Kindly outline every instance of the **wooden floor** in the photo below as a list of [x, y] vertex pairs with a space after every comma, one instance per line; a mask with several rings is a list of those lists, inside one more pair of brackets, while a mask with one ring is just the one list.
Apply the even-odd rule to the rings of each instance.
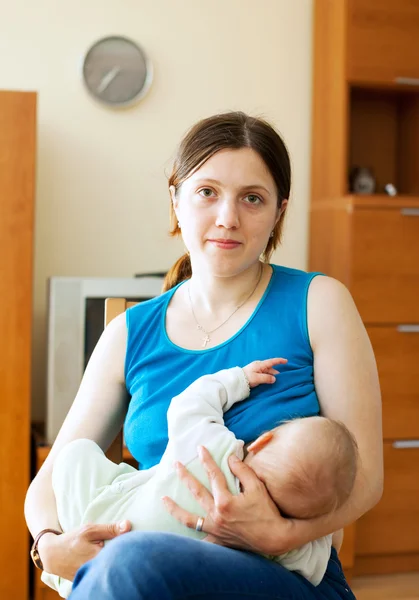
[[352, 578], [351, 587], [357, 599], [358, 600], [419, 600], [419, 573], [398, 574]]

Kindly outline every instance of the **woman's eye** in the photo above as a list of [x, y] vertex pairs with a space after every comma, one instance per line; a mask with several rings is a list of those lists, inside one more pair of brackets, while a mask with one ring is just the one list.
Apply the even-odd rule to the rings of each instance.
[[251, 194], [247, 196], [246, 197], [246, 201], [250, 204], [254, 205], [262, 203], [261, 197]]
[[213, 193], [213, 191], [209, 188], [204, 188], [200, 190], [199, 191], [198, 193], [202, 195], [202, 196], [206, 198], [210, 198]]

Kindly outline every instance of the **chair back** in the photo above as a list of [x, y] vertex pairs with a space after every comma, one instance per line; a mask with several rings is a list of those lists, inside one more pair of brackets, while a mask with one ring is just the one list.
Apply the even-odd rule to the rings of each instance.
[[[138, 302], [129, 301], [124, 298], [107, 298], [105, 301], [105, 314], [104, 323], [105, 327], [117, 316], [125, 312], [127, 308], [134, 306]], [[123, 431], [122, 428], [106, 452], [106, 457], [117, 464], [123, 461]]]

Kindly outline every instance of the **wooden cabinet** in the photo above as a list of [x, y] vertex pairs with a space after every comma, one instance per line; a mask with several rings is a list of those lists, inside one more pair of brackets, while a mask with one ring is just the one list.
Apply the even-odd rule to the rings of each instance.
[[384, 199], [382, 206], [378, 209], [359, 208], [352, 213], [352, 248], [350, 284], [352, 293], [363, 320], [368, 323], [393, 323], [398, 324], [419, 323], [419, 201], [417, 207], [404, 207], [401, 199], [399, 208], [386, 208]]
[[[372, 343], [377, 362], [381, 387], [383, 407], [383, 430], [384, 438], [390, 440], [413, 440], [419, 438], [419, 324], [411, 325], [390, 325], [386, 326], [368, 325], [367, 330]], [[416, 466], [413, 462], [411, 466], [417, 470], [411, 474], [419, 480], [419, 457], [417, 453], [398, 453], [402, 456], [410, 457], [416, 456]], [[419, 495], [416, 500], [419, 507]]]
[[368, 513], [360, 519], [357, 529], [356, 550], [361, 555], [386, 555], [419, 553], [419, 479], [418, 475], [419, 453], [419, 440], [405, 442], [385, 442], [384, 447], [385, 471], [386, 483], [383, 498], [374, 510]]
[[24, 518], [23, 505], [30, 478], [30, 391], [33, 259], [33, 234], [36, 122], [36, 94], [30, 93], [0, 91], [0, 248], [1, 262], [0, 295], [0, 461], [1, 468], [0, 487], [0, 529], [1, 533], [0, 562], [2, 569], [0, 580], [0, 599], [27, 600], [29, 589], [29, 535]]
[[408, 84], [414, 79], [419, 85], [419, 3], [411, 0], [351, 0], [347, 5], [348, 14], [347, 23], [347, 37], [348, 41], [347, 62], [347, 74], [349, 82], [361, 82], [369, 85], [373, 83], [393, 84], [398, 82]]
[[[354, 574], [361, 574], [419, 569], [419, 238], [419, 3], [407, 0], [343, 0], [337, 3], [330, 0], [315, 0], [312, 162], [312, 189], [310, 227], [310, 270], [319, 270], [342, 281], [351, 291], [371, 340], [377, 361], [383, 400], [383, 417], [385, 485], [382, 501], [356, 523], [354, 547]], [[375, 177], [375, 192], [370, 195], [355, 195], [351, 191], [349, 174], [355, 166], [368, 167]], [[384, 193], [387, 182], [396, 186], [397, 193], [393, 198]], [[411, 78], [409, 84], [396, 80], [398, 76]]]

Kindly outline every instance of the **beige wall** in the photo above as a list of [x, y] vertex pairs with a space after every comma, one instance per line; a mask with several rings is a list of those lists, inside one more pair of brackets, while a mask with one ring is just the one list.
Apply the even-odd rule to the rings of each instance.
[[[123, 0], [40, 0], [36, 2], [0, 0], [1, 88], [38, 90], [39, 94], [38, 170], [37, 187], [34, 301], [34, 390], [33, 414], [36, 419], [42, 418], [45, 408], [45, 315], [46, 281], [49, 275], [128, 276], [138, 271], [166, 269], [181, 252], [182, 245], [167, 237], [168, 196], [165, 176], [176, 145], [186, 128], [198, 119], [221, 110], [239, 109], [267, 116], [283, 134], [290, 150], [294, 169], [293, 193], [284, 244], [274, 260], [298, 268], [306, 268], [309, 174], [312, 0]], [[119, 32], [143, 44], [154, 64], [155, 78], [149, 94], [137, 107], [121, 112], [111, 111], [93, 102], [83, 88], [80, 77], [81, 60], [89, 45], [101, 36]]]

